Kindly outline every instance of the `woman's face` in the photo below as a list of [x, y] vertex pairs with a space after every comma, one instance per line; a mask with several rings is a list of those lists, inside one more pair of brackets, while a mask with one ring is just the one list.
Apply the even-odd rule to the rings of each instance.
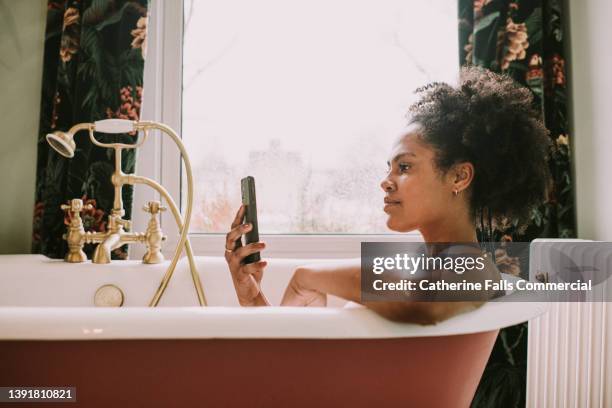
[[439, 223], [448, 213], [449, 202], [452, 198], [453, 186], [448, 177], [444, 175], [437, 169], [434, 161], [435, 155], [434, 150], [420, 139], [418, 127], [413, 127], [394, 144], [388, 163], [389, 167], [387, 177], [381, 182], [381, 186], [385, 193], [384, 211], [388, 214], [387, 225], [392, 231], [405, 232], [412, 231], [434, 223]]

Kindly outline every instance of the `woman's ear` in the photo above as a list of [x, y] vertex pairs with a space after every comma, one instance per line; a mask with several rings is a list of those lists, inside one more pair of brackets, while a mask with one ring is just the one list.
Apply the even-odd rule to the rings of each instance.
[[474, 177], [474, 165], [470, 162], [462, 162], [454, 165], [452, 172], [453, 191], [457, 191], [459, 193], [467, 189], [471, 183]]

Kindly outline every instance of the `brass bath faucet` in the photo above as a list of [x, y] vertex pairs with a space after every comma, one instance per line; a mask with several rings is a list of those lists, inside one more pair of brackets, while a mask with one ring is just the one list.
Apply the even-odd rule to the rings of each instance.
[[[206, 306], [206, 301], [193, 256], [193, 252], [188, 237], [188, 230], [191, 216], [193, 196], [193, 181], [191, 167], [188, 155], [178, 135], [169, 127], [161, 123], [146, 121], [139, 122], [121, 119], [107, 119], [91, 123], [83, 123], [75, 125], [67, 132], [57, 131], [46, 136], [48, 143], [59, 153], [68, 158], [72, 158], [76, 149], [74, 137], [78, 131], [87, 130], [93, 144], [100, 147], [115, 149], [115, 169], [111, 179], [114, 189], [114, 200], [113, 207], [108, 217], [107, 232], [85, 232], [80, 214], [82, 210], [93, 208], [86, 205], [79, 199], [70, 200], [70, 205], [62, 205], [62, 209], [70, 212], [70, 221], [67, 232], [64, 236], [68, 244], [68, 252], [65, 258], [65, 262], [84, 262], [88, 260], [83, 250], [84, 245], [90, 243], [98, 244], [91, 260], [95, 263], [109, 263], [111, 251], [125, 244], [136, 243], [145, 243], [147, 250], [143, 258], [143, 263], [152, 264], [163, 262], [164, 258], [161, 252], [161, 243], [165, 239], [158, 220], [159, 213], [166, 210], [159, 201], [151, 201], [142, 209], [152, 215], [145, 233], [131, 232], [131, 222], [122, 218], [125, 214], [122, 199], [122, 185], [144, 184], [156, 190], [168, 204], [180, 231], [179, 241], [169, 266], [160, 284], [149, 305], [156, 307], [165, 290], [184, 248], [188, 258], [193, 282], [200, 306]], [[121, 167], [121, 158], [123, 149], [137, 149], [147, 140], [149, 130], [158, 130], [171, 137], [179, 149], [185, 165], [187, 180], [187, 202], [184, 219], [174, 201], [163, 186], [151, 179], [133, 174], [124, 174]], [[113, 134], [122, 133], [134, 133], [136, 140], [134, 144], [116, 143], [103, 143], [94, 138], [94, 131]], [[143, 136], [138, 140], [139, 130]]]
[[151, 201], [142, 209], [152, 214], [146, 233], [128, 232], [131, 228], [131, 221], [122, 219], [122, 213], [112, 210], [108, 218], [108, 227], [106, 232], [85, 232], [80, 214], [81, 210], [89, 210], [94, 208], [90, 205], [83, 205], [82, 199], [72, 199], [69, 205], [61, 205], [62, 210], [70, 212], [68, 231], [63, 237], [68, 242], [68, 252], [64, 258], [66, 262], [76, 263], [88, 261], [82, 247], [89, 243], [98, 244], [92, 257], [92, 262], [102, 264], [111, 262], [111, 251], [125, 244], [138, 242], [146, 244], [147, 251], [143, 257], [143, 262], [149, 264], [163, 263], [164, 257], [161, 251], [161, 241], [167, 239], [163, 234], [156, 216], [159, 212], [165, 209], [159, 201]]

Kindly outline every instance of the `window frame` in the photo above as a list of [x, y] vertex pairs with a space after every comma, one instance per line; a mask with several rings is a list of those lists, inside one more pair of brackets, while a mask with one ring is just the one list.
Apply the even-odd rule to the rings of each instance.
[[[144, 95], [142, 120], [153, 120], [162, 122], [174, 129], [180, 134], [182, 110], [182, 47], [176, 47], [177, 43], [183, 44], [183, 0], [150, 0], [147, 46], [144, 80]], [[362, 242], [423, 242], [422, 236], [417, 231], [408, 233], [364, 234], [261, 234], [261, 240], [267, 243], [266, 256], [289, 258], [351, 258], [360, 256]], [[170, 138], [154, 133], [139, 151], [137, 161], [137, 174], [159, 180], [182, 209], [182, 182], [180, 153]], [[195, 254], [209, 256], [222, 256], [225, 244], [225, 233], [190, 233], [189, 237]], [[159, 195], [149, 189], [136, 187], [134, 197], [133, 225], [137, 231], [145, 231], [149, 216], [140, 210], [146, 202], [153, 199], [160, 200]], [[163, 251], [167, 256], [171, 256], [178, 241], [178, 229], [169, 211], [161, 214], [161, 226], [167, 237]], [[133, 246], [132, 255], [138, 257], [145, 253], [143, 246]]]

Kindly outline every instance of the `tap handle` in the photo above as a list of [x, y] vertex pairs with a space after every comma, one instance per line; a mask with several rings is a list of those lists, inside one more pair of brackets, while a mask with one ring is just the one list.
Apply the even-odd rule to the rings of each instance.
[[164, 205], [163, 207], [159, 201], [149, 201], [143, 208], [144, 211], [154, 215], [167, 210], [167, 209]]
[[94, 208], [91, 204], [83, 205], [83, 201], [80, 199], [71, 199], [69, 205], [65, 204], [62, 204], [60, 208], [64, 211], [69, 211], [73, 213], [78, 213], [84, 210], [90, 210]]
[[161, 243], [166, 240], [166, 236], [162, 233], [157, 216], [161, 212], [166, 210], [166, 207], [163, 207], [159, 201], [149, 201], [143, 208], [144, 211], [150, 213], [151, 217], [146, 230], [144, 238], [147, 247], [147, 251], [143, 258], [143, 262], [149, 264], [161, 263], [165, 258], [161, 252]]
[[131, 229], [132, 224], [130, 220], [118, 219], [117, 218], [117, 223], [123, 226], [126, 231], [132, 230]]
[[61, 205], [61, 210], [69, 212], [69, 224], [67, 233], [63, 234], [62, 238], [68, 242], [68, 251], [64, 259], [67, 262], [76, 263], [85, 262], [87, 257], [83, 250], [86, 235], [80, 213], [80, 211], [93, 209], [93, 206], [89, 204], [83, 206], [83, 201], [80, 199], [73, 199], [67, 204]]

